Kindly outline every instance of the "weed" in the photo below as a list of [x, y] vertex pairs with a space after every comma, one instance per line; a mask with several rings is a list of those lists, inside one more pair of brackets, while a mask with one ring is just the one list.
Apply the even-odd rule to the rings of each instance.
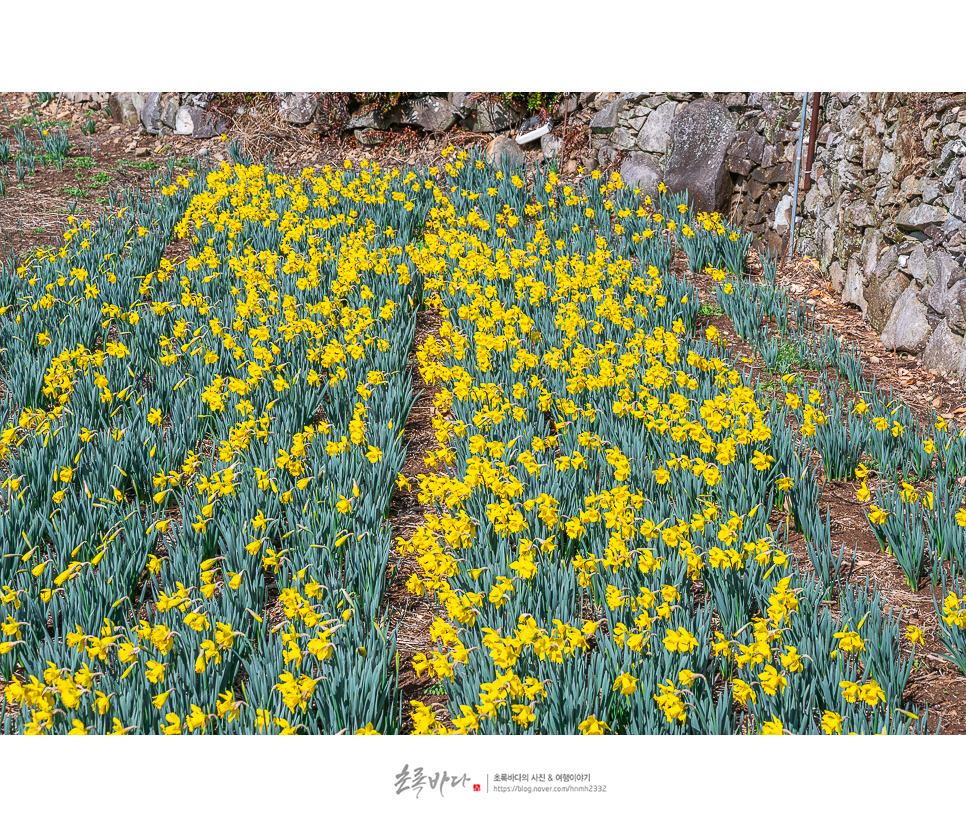
[[143, 170], [156, 170], [159, 166], [157, 162], [149, 160], [123, 160], [119, 160], [119, 166], [124, 166], [137, 168]]

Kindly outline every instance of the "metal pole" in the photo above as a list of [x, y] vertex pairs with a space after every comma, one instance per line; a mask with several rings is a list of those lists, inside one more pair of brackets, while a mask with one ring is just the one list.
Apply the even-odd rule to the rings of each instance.
[[816, 142], [819, 107], [821, 92], [813, 92], [809, 129], [809, 135], [806, 158], [806, 167], [804, 183], [804, 190], [807, 192], [810, 188], [815, 146]]
[[798, 190], [799, 179], [801, 164], [801, 155], [804, 133], [804, 125], [808, 93], [806, 91], [803, 95], [796, 158], [793, 193], [793, 199], [790, 230], [790, 238], [785, 260], [791, 259], [794, 247], [794, 237], [796, 216], [797, 212]]

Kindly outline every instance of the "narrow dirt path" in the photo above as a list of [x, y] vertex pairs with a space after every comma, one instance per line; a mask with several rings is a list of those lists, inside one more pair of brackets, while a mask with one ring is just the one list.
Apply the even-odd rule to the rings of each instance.
[[[429, 629], [439, 609], [430, 597], [413, 595], [406, 589], [406, 582], [417, 567], [415, 557], [403, 555], [395, 545], [390, 556], [389, 579], [386, 597], [389, 628], [397, 629], [398, 677], [403, 733], [412, 732], [412, 723], [409, 717], [411, 700], [419, 700], [432, 706], [443, 720], [446, 715], [446, 696], [425, 675], [420, 679], [413, 672], [411, 660], [419, 652], [429, 654], [434, 646]], [[438, 336], [440, 317], [437, 310], [417, 312], [416, 334], [408, 365], [417, 399], [411, 410], [403, 435], [407, 450], [402, 474], [413, 483], [413, 490], [396, 488], [386, 517], [393, 527], [393, 539], [408, 538], [424, 523], [425, 510], [417, 499], [416, 475], [431, 473], [424, 461], [425, 453], [439, 449], [432, 423], [434, 400], [440, 386], [427, 386], [419, 372], [416, 351], [429, 336]]]

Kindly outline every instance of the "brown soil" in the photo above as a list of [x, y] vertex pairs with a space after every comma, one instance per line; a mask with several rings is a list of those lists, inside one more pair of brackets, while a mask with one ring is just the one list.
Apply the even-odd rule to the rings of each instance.
[[[903, 633], [908, 624], [921, 627], [926, 645], [917, 647], [916, 660], [904, 695], [920, 709], [929, 707], [928, 728], [933, 731], [941, 718], [941, 734], [966, 734], [966, 679], [955, 665], [940, 656], [946, 652], [939, 638], [938, 620], [932, 598], [932, 589], [924, 579], [918, 592], [912, 592], [893, 555], [882, 552], [856, 497], [857, 481], [846, 482], [824, 481], [820, 506], [822, 514], [832, 510], [832, 543], [836, 553], [844, 544], [847, 566], [854, 550], [856, 556], [848, 580], [863, 586], [868, 578], [880, 591], [893, 613], [898, 612]], [[833, 295], [828, 280], [814, 262], [804, 259], [779, 266], [778, 281], [789, 288], [790, 298], [813, 301], [817, 328], [828, 326], [844, 339], [843, 346], [858, 346], [865, 364], [864, 379], [870, 390], [874, 373], [879, 392], [886, 393], [891, 388], [922, 422], [928, 420], [931, 407], [946, 419], [951, 432], [966, 423], [966, 394], [955, 380], [923, 370], [916, 358], [885, 349], [857, 308], [843, 304]], [[753, 378], [772, 376], [751, 347], [737, 336], [728, 317], [720, 315], [698, 319], [701, 326], [714, 325], [725, 339], [733, 356], [752, 358]], [[673, 269], [680, 273], [686, 272], [699, 290], [699, 301], [714, 301], [713, 283], [708, 276], [687, 272], [687, 260], [679, 254]], [[792, 528], [788, 532], [788, 547], [806, 571], [810, 569], [803, 537]], [[777, 509], [770, 520], [780, 542], [788, 527], [785, 513]], [[817, 382], [820, 371], [797, 369], [807, 383]], [[871, 475], [868, 482], [873, 493], [878, 479]], [[816, 459], [812, 470], [822, 472], [821, 465]]]

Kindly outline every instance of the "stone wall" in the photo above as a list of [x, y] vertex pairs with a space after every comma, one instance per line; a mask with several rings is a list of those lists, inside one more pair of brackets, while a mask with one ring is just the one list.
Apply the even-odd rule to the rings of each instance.
[[963, 267], [966, 237], [966, 96], [942, 94], [936, 96], [896, 93], [834, 93], [823, 96], [819, 150], [814, 171], [814, 184], [799, 208], [803, 216], [801, 241], [795, 251], [816, 258], [842, 299], [859, 307], [887, 347], [921, 356], [924, 366], [966, 380], [966, 358], [962, 350], [966, 323], [966, 271]]
[[[804, 190], [805, 163], [802, 159], [795, 252], [816, 259], [843, 300], [860, 308], [887, 348], [920, 355], [924, 366], [966, 380], [966, 268], [966, 94], [824, 93], [820, 101], [817, 138], [809, 191]], [[676, 125], [692, 102], [711, 100], [728, 113], [732, 122], [719, 128], [731, 136], [723, 164], [731, 179], [716, 206], [771, 248], [784, 252], [788, 244], [801, 100], [801, 93], [630, 93], [590, 104], [598, 110], [590, 119], [591, 145], [597, 164], [619, 165], [623, 177], [650, 192], [660, 178], [672, 185]], [[811, 108], [809, 99], [805, 129], [806, 142]]]

